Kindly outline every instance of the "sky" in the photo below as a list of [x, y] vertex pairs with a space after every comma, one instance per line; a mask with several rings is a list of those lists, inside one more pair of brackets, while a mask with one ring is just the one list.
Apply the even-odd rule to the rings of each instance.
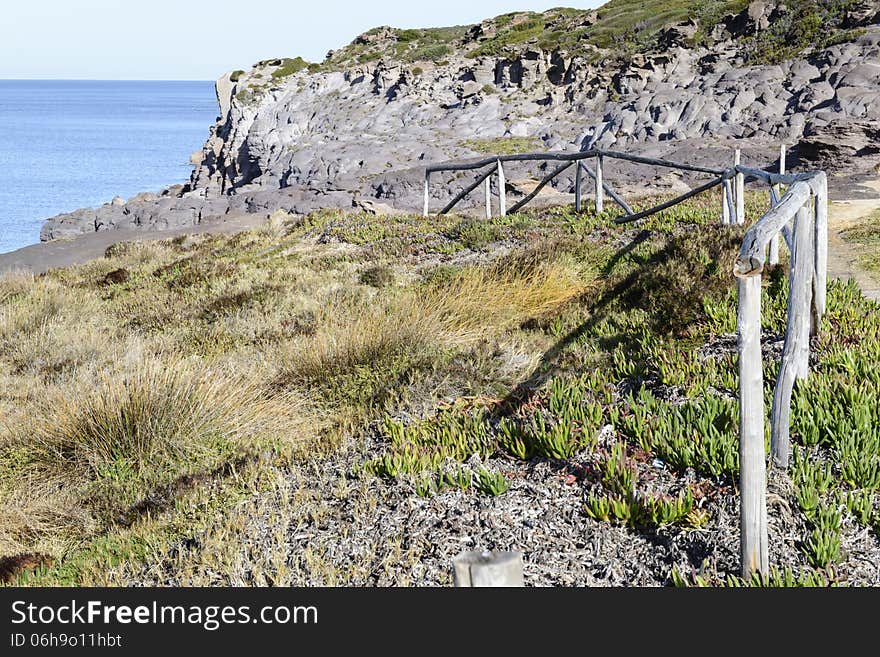
[[598, 7], [602, 0], [442, 0], [434, 3], [421, 0], [209, 0], [18, 0], [6, 1], [0, 19], [0, 78], [214, 80], [226, 71], [248, 68], [257, 61], [276, 57], [301, 56], [310, 61], [322, 61], [328, 50], [341, 48], [367, 29], [381, 25], [408, 28], [468, 24], [515, 10], [541, 11], [561, 5], [582, 8]]

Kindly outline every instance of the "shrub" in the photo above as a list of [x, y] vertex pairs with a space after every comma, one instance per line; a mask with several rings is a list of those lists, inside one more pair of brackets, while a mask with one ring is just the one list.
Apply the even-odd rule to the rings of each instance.
[[386, 265], [376, 265], [366, 269], [360, 274], [359, 279], [361, 283], [367, 285], [378, 288], [386, 287], [394, 283], [394, 272], [392, 268]]
[[418, 49], [411, 54], [410, 59], [413, 61], [440, 61], [445, 56], [451, 52], [449, 46], [442, 44], [431, 44]]
[[281, 65], [273, 71], [271, 75], [273, 79], [279, 79], [290, 76], [301, 71], [309, 66], [309, 63], [301, 57], [297, 57], [292, 59], [288, 58], [283, 59]]
[[474, 250], [479, 250], [492, 242], [498, 241], [503, 237], [503, 233], [501, 229], [493, 224], [486, 221], [469, 219], [461, 222], [448, 234], [450, 238], [458, 241], [467, 248]]
[[233, 82], [237, 82], [241, 77], [245, 75], [245, 71], [241, 70], [236, 70], [231, 73], [230, 77], [230, 81]]
[[407, 29], [401, 31], [397, 33], [397, 40], [402, 43], [406, 43], [420, 39], [421, 34], [421, 30], [413, 29]]
[[281, 440], [294, 409], [284, 398], [269, 398], [255, 384], [218, 372], [199, 370], [184, 363], [170, 365], [146, 361], [133, 370], [106, 374], [75, 392], [67, 391], [49, 396], [38, 407], [29, 423], [27, 440], [35, 463], [74, 481], [131, 478], [158, 479], [164, 472], [174, 476], [195, 466], [213, 467], [234, 452], [259, 447], [260, 439]]

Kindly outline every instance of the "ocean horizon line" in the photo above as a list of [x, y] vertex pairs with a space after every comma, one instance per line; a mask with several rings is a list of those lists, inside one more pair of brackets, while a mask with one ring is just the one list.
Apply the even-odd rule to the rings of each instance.
[[160, 82], [169, 83], [178, 82], [182, 83], [191, 82], [215, 82], [215, 79], [174, 79], [152, 78], [71, 78], [62, 77], [60, 78], [46, 77], [11, 77], [0, 75], [0, 81], [37, 82]]

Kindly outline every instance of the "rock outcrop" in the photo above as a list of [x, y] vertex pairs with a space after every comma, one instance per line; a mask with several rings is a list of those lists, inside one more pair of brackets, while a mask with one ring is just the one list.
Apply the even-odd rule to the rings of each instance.
[[[851, 39], [774, 64], [750, 64], [741, 45], [784, 18], [786, 7], [767, 0], [755, 0], [742, 13], [728, 16], [709, 29], [690, 19], [659, 30], [655, 48], [624, 57], [588, 44], [565, 48], [545, 46], [539, 37], [497, 54], [479, 54], [497, 38], [499, 20], [465, 29], [454, 47], [428, 61], [369, 57], [372, 52], [396, 52], [406, 33], [384, 27], [361, 36], [348, 48], [364, 61], [332, 53], [324, 64], [308, 66], [301, 60], [260, 61], [251, 71], [225, 75], [216, 83], [220, 113], [187, 185], [155, 196], [141, 195], [130, 201], [53, 217], [44, 225], [41, 240], [117, 227], [172, 227], [219, 219], [230, 213], [285, 211], [300, 214], [322, 207], [362, 207], [366, 200], [409, 211], [420, 208], [424, 165], [491, 152], [509, 138], [531, 138], [535, 150], [572, 150], [595, 146], [708, 163], [728, 159], [735, 142], [755, 164], [771, 164], [781, 141], [792, 146], [801, 166], [865, 171], [880, 162], [880, 29], [876, 2], [855, 3], [847, 20], [860, 31], [846, 33]], [[437, 204], [462, 187], [453, 175], [433, 186]], [[599, 19], [596, 12], [580, 12], [573, 26], [588, 31]], [[624, 178], [645, 174], [624, 167], [614, 173]], [[530, 173], [524, 168], [511, 174], [526, 179]], [[572, 183], [563, 177], [558, 184], [563, 188]]]

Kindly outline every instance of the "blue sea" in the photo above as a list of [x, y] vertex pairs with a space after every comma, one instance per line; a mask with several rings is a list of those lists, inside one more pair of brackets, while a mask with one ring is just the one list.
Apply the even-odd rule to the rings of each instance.
[[0, 254], [38, 241], [43, 220], [58, 213], [101, 205], [116, 196], [127, 198], [141, 191], [157, 191], [171, 184], [187, 182], [192, 169], [188, 163], [191, 153], [201, 148], [218, 113], [213, 82], [0, 80], [0, 221]]

